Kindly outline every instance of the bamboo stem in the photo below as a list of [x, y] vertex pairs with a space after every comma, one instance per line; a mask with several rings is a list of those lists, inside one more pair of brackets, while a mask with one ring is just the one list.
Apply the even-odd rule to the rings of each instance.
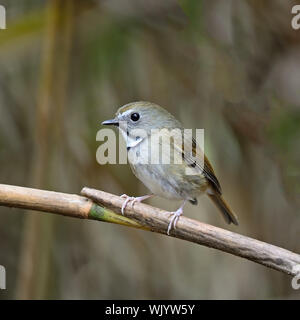
[[[43, 211], [77, 218], [98, 220], [146, 230], [150, 230], [165, 235], [169, 221], [169, 215], [166, 211], [141, 203], [135, 203], [133, 207], [129, 204], [126, 208], [125, 213], [126, 217], [116, 213], [110, 209], [120, 212], [124, 200], [118, 196], [98, 190], [87, 188], [83, 188], [81, 194], [87, 197], [75, 195], [42, 190], [0, 184], [0, 205], [4, 206]], [[248, 237], [182, 216], [178, 221], [176, 229], [171, 231], [170, 236], [213, 248], [247, 259], [290, 275], [298, 275], [295, 266], [300, 265], [300, 255], [282, 248]]]

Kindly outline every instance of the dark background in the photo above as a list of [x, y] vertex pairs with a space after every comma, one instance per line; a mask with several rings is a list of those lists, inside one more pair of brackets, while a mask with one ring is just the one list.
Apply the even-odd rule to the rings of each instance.
[[[103, 120], [111, 118], [119, 106], [135, 100], [148, 100], [164, 106], [188, 128], [205, 128], [205, 148], [223, 188], [225, 197], [239, 217], [239, 228], [226, 225], [215, 208], [206, 197], [201, 198], [197, 207], [186, 205], [185, 215], [300, 253], [300, 213], [300, 32], [291, 28], [291, 8], [297, 1], [281, 0], [210, 1], [174, 0], [94, 0], [30, 0], [15, 1], [1, 0], [7, 11], [7, 29], [0, 32], [0, 182], [78, 194], [84, 185], [119, 194], [142, 195], [147, 191], [126, 165], [100, 165], [96, 163], [97, 134]], [[7, 290], [0, 292], [0, 298], [101, 299], [298, 299], [300, 292], [292, 289], [290, 277], [237, 257], [193, 244], [155, 234], [93, 221], [85, 221], [0, 207], [0, 264], [7, 268]], [[157, 198], [148, 203], [170, 210], [176, 209], [179, 204]]]

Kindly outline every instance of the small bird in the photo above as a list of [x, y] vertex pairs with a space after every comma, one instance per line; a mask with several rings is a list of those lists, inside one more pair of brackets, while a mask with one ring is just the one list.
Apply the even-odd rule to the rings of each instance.
[[[215, 175], [214, 171], [206, 156], [202, 153], [202, 162], [200, 157], [199, 148], [194, 138], [190, 137], [191, 141], [180, 140], [176, 138], [169, 139], [170, 147], [170, 163], [165, 163], [161, 161], [155, 163], [151, 162], [153, 153], [162, 150], [164, 153], [164, 139], [159, 140], [155, 145], [149, 141], [157, 134], [165, 135], [168, 130], [179, 130], [183, 133], [184, 129], [180, 122], [166, 110], [158, 105], [150, 102], [140, 101], [126, 104], [117, 111], [114, 119], [104, 121], [101, 125], [113, 125], [118, 127], [122, 134], [126, 142], [128, 158], [129, 163], [134, 174], [152, 193], [139, 197], [130, 197], [125, 194], [120, 197], [125, 199], [122, 208], [122, 215], [130, 200], [132, 205], [136, 202], [140, 202], [155, 195], [174, 200], [183, 200], [182, 205], [174, 212], [169, 212], [172, 216], [167, 231], [168, 236], [172, 228], [176, 230], [176, 225], [179, 218], [183, 213], [183, 208], [187, 201], [197, 206], [197, 197], [204, 193], [208, 195], [213, 202], [219, 209], [228, 224], [232, 223], [238, 226], [238, 220], [223, 198], [221, 188], [218, 180]], [[181, 163], [177, 162], [180, 157]], [[191, 145], [191, 147], [186, 147], [186, 145]]]

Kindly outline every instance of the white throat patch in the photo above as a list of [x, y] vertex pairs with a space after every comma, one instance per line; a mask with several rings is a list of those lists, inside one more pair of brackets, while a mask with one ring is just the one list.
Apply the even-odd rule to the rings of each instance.
[[127, 132], [126, 132], [120, 128], [119, 129], [126, 143], [126, 147], [128, 148], [132, 148], [137, 146], [139, 144], [144, 140], [143, 137], [138, 136], [134, 137], [127, 135]]

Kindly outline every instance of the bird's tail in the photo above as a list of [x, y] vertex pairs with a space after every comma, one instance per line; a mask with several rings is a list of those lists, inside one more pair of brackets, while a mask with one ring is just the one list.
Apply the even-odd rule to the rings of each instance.
[[236, 216], [229, 207], [221, 195], [216, 193], [212, 194], [208, 193], [208, 195], [210, 198], [219, 209], [221, 212], [225, 220], [228, 224], [232, 223], [236, 225], [238, 225], [238, 221]]

